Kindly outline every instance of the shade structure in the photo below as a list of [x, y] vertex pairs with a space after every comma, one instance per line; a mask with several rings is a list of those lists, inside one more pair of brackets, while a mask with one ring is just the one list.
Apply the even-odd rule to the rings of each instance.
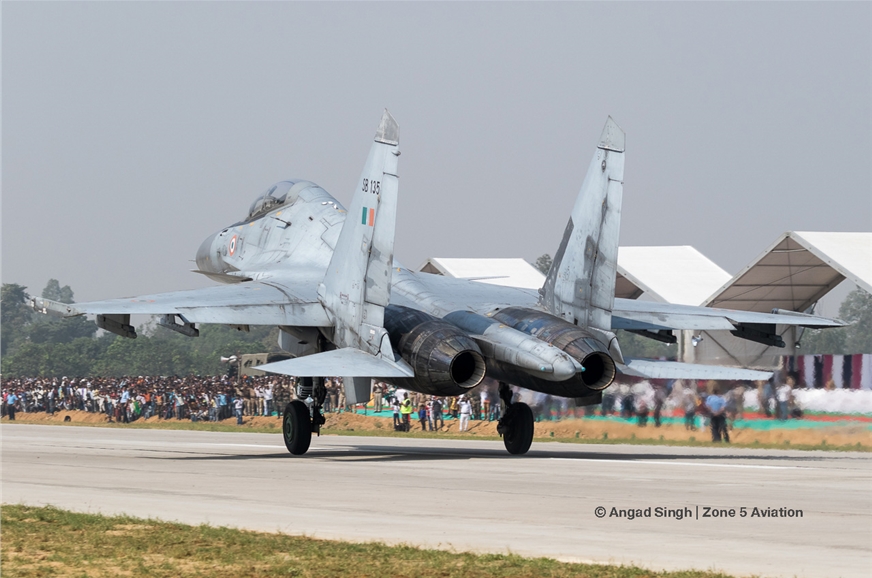
[[776, 308], [802, 312], [807, 310], [822, 297], [846, 279], [868, 292], [872, 293], [872, 233], [858, 232], [801, 232], [791, 231], [783, 234], [755, 260], [705, 300], [704, 305], [721, 308], [766, 312]]
[[543, 285], [545, 277], [539, 270], [523, 259], [519, 258], [440, 258], [434, 257], [428, 259], [419, 267], [417, 271], [478, 281], [483, 283], [529, 289], [539, 289]]
[[660, 302], [687, 305], [700, 305], [710, 295], [730, 279], [730, 275], [692, 246], [635, 246], [637, 247], [619, 247], [616, 286], [616, 297], [635, 299], [644, 295], [648, 298]]

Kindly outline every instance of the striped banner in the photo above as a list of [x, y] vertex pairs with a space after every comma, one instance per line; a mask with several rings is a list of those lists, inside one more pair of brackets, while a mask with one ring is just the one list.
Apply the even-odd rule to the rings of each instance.
[[831, 380], [835, 389], [861, 389], [872, 390], [872, 354], [856, 354], [852, 355], [816, 355], [782, 356], [781, 367], [785, 373], [794, 376], [799, 386], [809, 388], [823, 388]]

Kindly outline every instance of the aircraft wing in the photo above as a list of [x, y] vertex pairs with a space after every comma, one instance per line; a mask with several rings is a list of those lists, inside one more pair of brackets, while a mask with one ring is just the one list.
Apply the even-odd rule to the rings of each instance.
[[766, 313], [681, 305], [616, 298], [612, 314], [612, 329], [653, 330], [733, 330], [742, 325], [793, 325], [811, 328], [837, 327], [845, 325], [842, 321], [788, 311], [779, 311], [775, 313]]
[[31, 298], [32, 307], [40, 312], [66, 317], [88, 314], [120, 316], [135, 314], [154, 315], [180, 315], [189, 323], [209, 323], [235, 325], [284, 325], [317, 327], [332, 325], [314, 289], [318, 285], [304, 278], [275, 278], [199, 289], [67, 305], [46, 299]]
[[[722, 309], [615, 298], [612, 314], [612, 329], [657, 330], [733, 330], [742, 325], [794, 325], [812, 328], [839, 327], [845, 325], [843, 321], [788, 311], [765, 313]], [[453, 310], [470, 308], [480, 313], [485, 313], [495, 306], [537, 307], [537, 292], [533, 290], [493, 285], [473, 281], [419, 273], [415, 279], [426, 289], [417, 295], [413, 291], [403, 292], [403, 285], [409, 282], [406, 271], [395, 284], [395, 302], [444, 315]]]
[[733, 380], [743, 380], [752, 381], [767, 380], [772, 376], [773, 372], [731, 367], [693, 364], [678, 362], [641, 359], [628, 359], [626, 365], [619, 364], [618, 368], [621, 373], [632, 376], [652, 379]]

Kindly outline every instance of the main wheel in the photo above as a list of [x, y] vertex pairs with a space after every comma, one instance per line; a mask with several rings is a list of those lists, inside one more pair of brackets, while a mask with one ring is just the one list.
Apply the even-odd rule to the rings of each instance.
[[525, 454], [529, 449], [532, 442], [534, 430], [534, 419], [532, 411], [528, 405], [524, 403], [513, 403], [508, 409], [512, 413], [507, 430], [503, 436], [504, 443], [507, 450], [510, 454], [517, 455]]
[[287, 405], [284, 413], [283, 422], [283, 438], [286, 446], [289, 452], [294, 455], [302, 455], [306, 453], [310, 445], [312, 429], [308, 406], [300, 400], [294, 400]]

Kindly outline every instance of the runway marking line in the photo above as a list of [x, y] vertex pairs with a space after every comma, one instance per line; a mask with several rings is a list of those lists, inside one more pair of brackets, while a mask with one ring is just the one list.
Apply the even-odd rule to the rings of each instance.
[[741, 464], [703, 463], [683, 462], [672, 462], [641, 460], [596, 459], [594, 458], [571, 458], [551, 457], [550, 460], [581, 462], [598, 462], [628, 464], [661, 465], [678, 465], [689, 466], [712, 467], [742, 468], [759, 469], [797, 469], [812, 470], [820, 468], [816, 468], [797, 466], [777, 466], [763, 465]]

